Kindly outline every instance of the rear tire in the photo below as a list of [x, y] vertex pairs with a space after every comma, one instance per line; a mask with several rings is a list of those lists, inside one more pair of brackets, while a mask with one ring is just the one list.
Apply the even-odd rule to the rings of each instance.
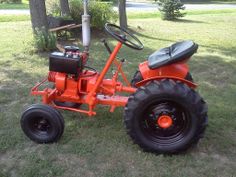
[[194, 82], [193, 78], [190, 72], [189, 71], [185, 77], [185, 79], [191, 82]]
[[[157, 153], [169, 154], [178, 153], [186, 150], [198, 142], [201, 137], [202, 139], [207, 123], [207, 106], [203, 99], [199, 95], [199, 94], [181, 82], [176, 82], [170, 79], [166, 79], [159, 82], [155, 81], [149, 83], [143, 87], [139, 88], [134, 94], [130, 96], [124, 112], [124, 120], [127, 132], [136, 144], [137, 144], [145, 151]], [[158, 123], [160, 118], [166, 116], [171, 117], [171, 125], [164, 128]]]
[[[136, 87], [136, 83], [141, 82], [143, 79], [141, 72], [139, 70], [137, 71], [136, 71], [134, 75], [132, 80], [131, 81], [131, 86]], [[189, 71], [185, 77], [185, 79], [191, 82], [194, 82], [193, 78], [190, 72]]]
[[131, 81], [131, 86], [136, 87], [136, 83], [137, 83], [143, 80], [143, 78], [140, 71], [138, 71], [140, 70], [136, 71], [134, 75], [132, 80]]
[[32, 140], [38, 143], [52, 143], [58, 141], [62, 135], [64, 130], [64, 120], [61, 114], [55, 109], [47, 105], [37, 104], [36, 104], [29, 106], [23, 113], [21, 119], [21, 127], [26, 136]]

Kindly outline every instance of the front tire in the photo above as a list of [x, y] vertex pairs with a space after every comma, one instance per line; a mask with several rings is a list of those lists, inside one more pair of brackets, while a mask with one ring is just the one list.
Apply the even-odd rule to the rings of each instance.
[[21, 127], [26, 136], [32, 140], [38, 143], [52, 143], [58, 141], [62, 135], [64, 130], [64, 120], [61, 114], [55, 109], [54, 108], [47, 105], [37, 104], [36, 104], [29, 106], [23, 113], [21, 119]]
[[203, 135], [207, 124], [207, 106], [203, 99], [199, 95], [199, 94], [181, 82], [176, 82], [170, 79], [166, 79], [159, 82], [158, 81], [154, 81], [140, 88], [132, 95], [130, 97], [124, 111], [124, 120], [127, 132], [136, 144], [137, 144], [146, 151], [150, 152], [168, 154], [178, 153], [186, 150], [194, 144], [196, 144]]

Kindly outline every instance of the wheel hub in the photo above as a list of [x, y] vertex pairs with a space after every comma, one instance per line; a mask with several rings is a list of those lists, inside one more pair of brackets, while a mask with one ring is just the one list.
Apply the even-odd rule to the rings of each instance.
[[45, 132], [49, 130], [50, 126], [48, 122], [46, 121], [48, 120], [42, 119], [39, 120], [34, 124], [35, 128], [39, 131]]
[[173, 121], [171, 117], [167, 115], [163, 115], [157, 118], [157, 125], [162, 128], [165, 129], [166, 129], [172, 126], [173, 125]]

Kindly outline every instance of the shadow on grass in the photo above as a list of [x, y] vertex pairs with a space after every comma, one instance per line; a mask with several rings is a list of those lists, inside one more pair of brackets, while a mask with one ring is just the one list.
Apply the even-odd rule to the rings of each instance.
[[[236, 56], [235, 52], [236, 50], [236, 46], [235, 46], [228, 48], [216, 45], [211, 45], [211, 46], [209, 45], [199, 44], [200, 46], [198, 47], [204, 47], [210, 50], [219, 51], [221, 51], [219, 52], [225, 55], [230, 56], [231, 56], [235, 55], [236, 58]], [[142, 29], [139, 30], [135, 29], [130, 29], [131, 32], [137, 35], [148, 39], [157, 40], [168, 42], [174, 43], [178, 41], [173, 40], [165, 39], [167, 38], [162, 38], [146, 35], [141, 31]], [[189, 21], [186, 23], [191, 23], [191, 19], [190, 21], [186, 20], [179, 20], [182, 21]], [[152, 49], [149, 50], [153, 51]], [[165, 47], [167, 46], [162, 46]], [[146, 47], [145, 48], [146, 50]]]
[[219, 51], [221, 52], [219, 53], [221, 53], [228, 56], [235, 56], [236, 58], [236, 52], [235, 54], [236, 50], [236, 46], [230, 47], [231, 48], [227, 48], [220, 46], [214, 45], [210, 46], [208, 45], [204, 45], [200, 44], [200, 47], [204, 47], [210, 50]]
[[172, 22], [183, 23], [202, 23], [207, 24], [207, 22], [195, 20], [185, 19], [177, 19]]
[[235, 84], [236, 77], [235, 73], [236, 67], [236, 62], [235, 60], [231, 61], [226, 61], [221, 57], [215, 55], [211, 55], [197, 56], [197, 55], [191, 60], [190, 61], [192, 70], [196, 75], [202, 82], [209, 82], [210, 84], [211, 85], [216, 87], [217, 88], [222, 88], [228, 85], [229, 84]]
[[157, 40], [165, 41], [170, 42], [175, 42], [172, 40], [161, 38], [156, 37], [152, 36], [146, 35], [143, 33], [143, 29], [141, 27], [137, 27], [140, 29], [137, 29], [133, 27], [130, 26], [129, 29], [130, 32], [138, 36], [143, 37], [148, 39]]

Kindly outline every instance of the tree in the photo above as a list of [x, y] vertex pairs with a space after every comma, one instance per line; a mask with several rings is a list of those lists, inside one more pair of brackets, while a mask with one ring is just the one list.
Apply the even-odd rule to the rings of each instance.
[[52, 50], [56, 48], [56, 40], [55, 35], [49, 32], [48, 29], [48, 22], [46, 12], [45, 0], [30, 0], [29, 2], [32, 26], [34, 33], [34, 38], [35, 46], [37, 47], [38, 51], [48, 51]]
[[120, 26], [124, 28], [127, 28], [127, 22], [126, 7], [126, 0], [119, 0], [119, 16]]
[[41, 31], [43, 31], [42, 30], [47, 32], [48, 30], [48, 23], [47, 19], [46, 10], [45, 1], [43, 0], [30, 0], [29, 3], [30, 9], [30, 13], [31, 17], [32, 27], [34, 31], [35, 34], [37, 29]]
[[179, 10], [184, 10], [185, 8], [183, 3], [179, 0], [160, 0], [158, 1], [159, 9], [162, 15], [162, 19], [165, 20], [174, 20], [178, 18], [182, 17], [186, 14], [184, 13], [183, 13]]
[[60, 0], [60, 4], [62, 16], [69, 16], [70, 14], [70, 10], [68, 0]]

